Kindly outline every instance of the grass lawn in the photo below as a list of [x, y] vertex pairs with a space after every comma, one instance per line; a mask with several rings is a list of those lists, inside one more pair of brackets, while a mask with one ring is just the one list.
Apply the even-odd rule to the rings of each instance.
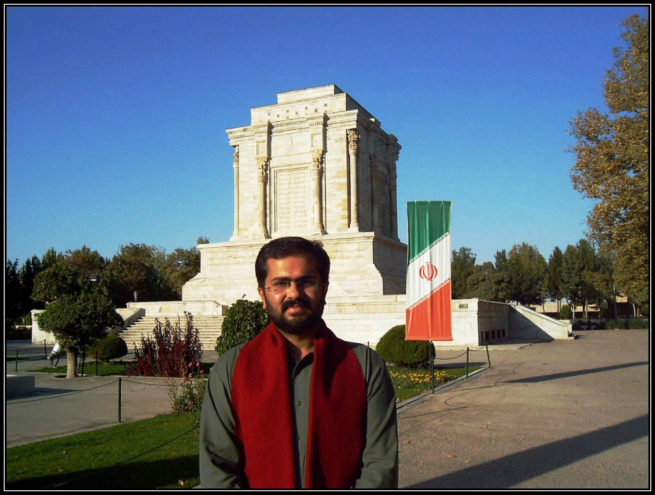
[[[54, 439], [46, 440], [6, 449], [5, 464], [5, 480], [7, 489], [119, 490], [189, 489], [199, 484], [198, 465], [198, 433], [190, 414], [166, 414], [152, 418]], [[428, 369], [412, 369], [389, 365], [389, 370], [399, 402], [431, 389], [431, 383]], [[466, 374], [466, 368], [435, 369], [435, 386]], [[125, 374], [125, 363], [112, 363], [105, 365], [98, 363], [98, 374]], [[95, 364], [85, 363], [85, 374], [95, 374]], [[66, 373], [64, 367], [46, 368], [38, 371]], [[470, 366], [469, 373], [480, 367]]]
[[191, 488], [199, 483], [197, 430], [190, 422], [190, 414], [175, 415], [167, 414], [148, 419], [64, 437], [36, 442], [7, 449], [5, 459], [6, 469], [5, 480], [7, 489], [122, 490]]
[[[125, 376], [127, 373], [127, 367], [132, 364], [132, 362], [112, 361], [105, 363], [101, 361], [97, 361], [97, 376], [121, 375]], [[67, 369], [65, 364], [61, 366], [53, 367], [48, 366], [43, 368], [28, 370], [31, 372], [38, 372], [66, 374]], [[92, 361], [86, 361], [84, 365], [84, 375], [96, 375], [96, 360]], [[201, 368], [207, 374], [213, 365], [213, 363], [201, 363], [200, 370]], [[78, 366], [78, 373], [81, 373], [82, 367], [80, 363]]]

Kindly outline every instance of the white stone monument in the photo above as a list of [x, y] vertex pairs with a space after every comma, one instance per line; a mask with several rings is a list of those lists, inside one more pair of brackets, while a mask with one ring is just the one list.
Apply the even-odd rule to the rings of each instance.
[[333, 84], [277, 94], [277, 104], [252, 108], [250, 125], [226, 130], [234, 151], [234, 230], [229, 242], [198, 245], [201, 256], [201, 272], [183, 287], [183, 301], [212, 300], [227, 306], [245, 295], [249, 299], [258, 299], [254, 265], [260, 247], [272, 238], [293, 235], [320, 240], [331, 258], [330, 286], [327, 299], [380, 296], [405, 293], [406, 245], [400, 242], [397, 235], [396, 164], [400, 147], [396, 138], [382, 130], [379, 122], [350, 96]]
[[[379, 121], [335, 84], [277, 94], [277, 104], [252, 108], [250, 125], [227, 130], [230, 144], [234, 149], [234, 230], [229, 242], [198, 245], [201, 258], [201, 271], [183, 286], [181, 301], [136, 302], [128, 304], [122, 315], [126, 321], [147, 317], [166, 317], [188, 311], [198, 318], [220, 318], [226, 308], [239, 298], [259, 300], [254, 265], [259, 249], [272, 238], [293, 235], [320, 240], [331, 259], [330, 283], [323, 317], [329, 327], [342, 339], [374, 345], [393, 326], [405, 323], [406, 298], [405, 293], [407, 246], [399, 241], [397, 234], [396, 167], [400, 146], [395, 136], [382, 131]], [[568, 338], [571, 334], [570, 326], [554, 320], [545, 322], [521, 308], [476, 299], [452, 301], [453, 341], [439, 343], [440, 347], [468, 345], [491, 342], [514, 335], [520, 337], [545, 335], [549, 338]], [[205, 348], [214, 349], [216, 329], [205, 328]], [[139, 337], [141, 329], [128, 329], [132, 340]], [[148, 332], [153, 322], [144, 321]]]

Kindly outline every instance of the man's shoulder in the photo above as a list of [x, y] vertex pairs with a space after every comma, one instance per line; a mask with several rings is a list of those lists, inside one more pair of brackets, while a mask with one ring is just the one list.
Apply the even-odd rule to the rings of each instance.
[[346, 342], [355, 354], [360, 362], [371, 362], [371, 364], [381, 365], [385, 365], [385, 362], [381, 356], [373, 349], [367, 345], [359, 343], [353, 342]]
[[212, 371], [219, 374], [226, 374], [230, 377], [233, 371], [238, 357], [241, 351], [245, 344], [246, 343], [233, 346], [225, 352], [219, 356], [214, 365]]

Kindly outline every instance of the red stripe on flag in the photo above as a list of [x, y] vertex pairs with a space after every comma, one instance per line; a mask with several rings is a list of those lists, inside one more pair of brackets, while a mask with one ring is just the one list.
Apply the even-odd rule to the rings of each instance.
[[452, 341], [451, 308], [451, 283], [449, 279], [448, 281], [424, 301], [406, 310], [406, 325], [405, 340], [421, 340], [444, 341]]

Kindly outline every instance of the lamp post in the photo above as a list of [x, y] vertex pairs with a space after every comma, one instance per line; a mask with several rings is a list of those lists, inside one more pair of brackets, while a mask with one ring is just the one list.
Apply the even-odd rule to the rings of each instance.
[[[94, 289], [95, 289], [100, 278], [98, 274], [97, 273], [93, 273], [89, 275], [88, 279], [89, 281], [92, 285]], [[86, 351], [86, 347], [85, 345], [82, 349], [82, 368], [81, 372], [83, 378], [84, 375], [85, 361]]]

